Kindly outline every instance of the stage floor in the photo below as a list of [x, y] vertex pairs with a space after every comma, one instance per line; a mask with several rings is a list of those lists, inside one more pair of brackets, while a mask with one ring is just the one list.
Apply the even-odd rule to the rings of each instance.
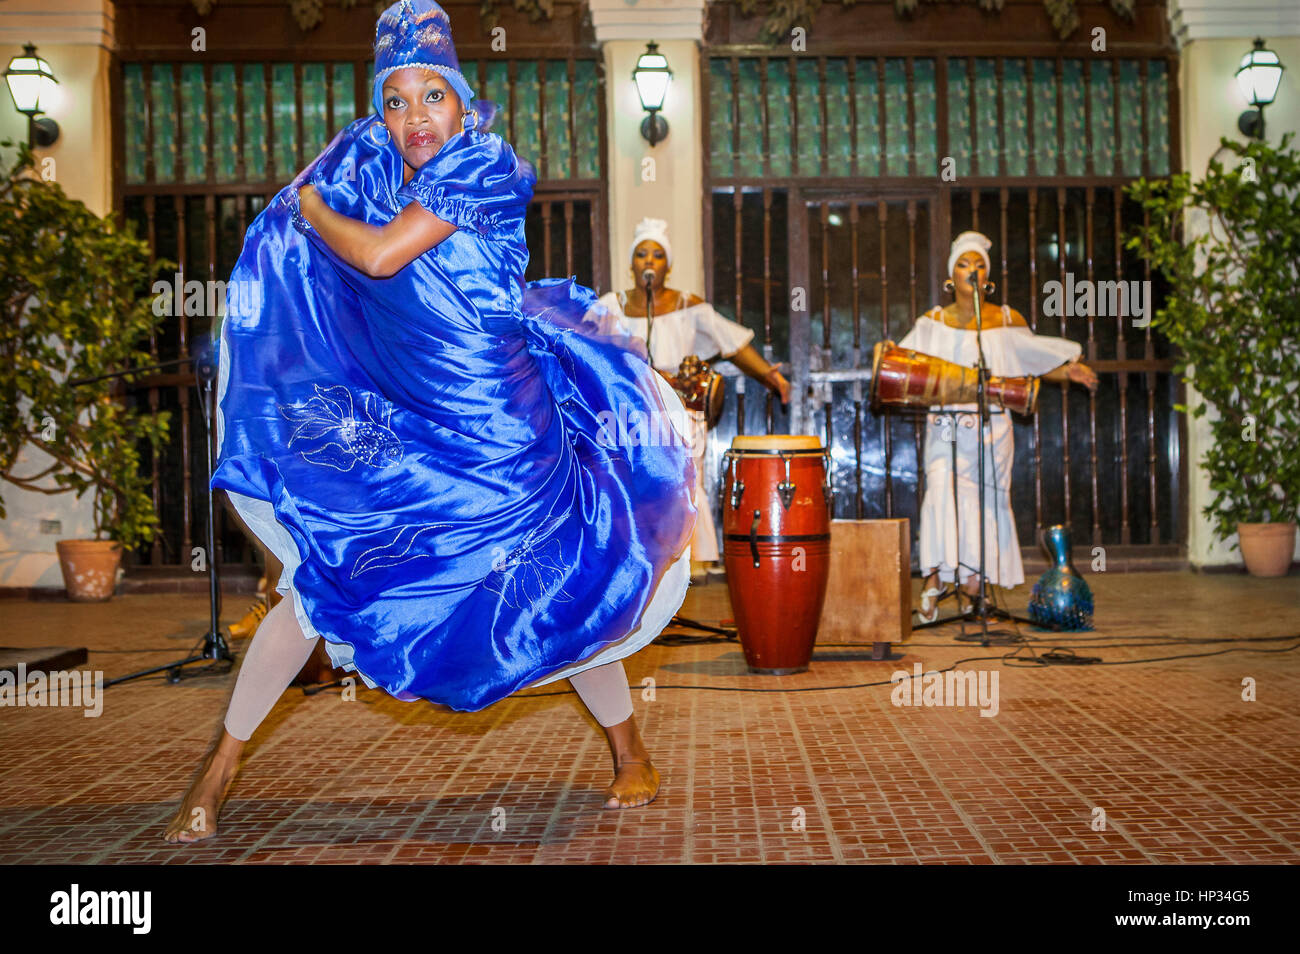
[[[98, 719], [71, 707], [0, 710], [0, 863], [708, 863], [712, 862], [1043, 863], [1300, 863], [1300, 651], [1276, 652], [1300, 644], [1300, 575], [1272, 581], [1185, 572], [1093, 575], [1098, 631], [1071, 637], [1023, 629], [1039, 653], [1059, 644], [1119, 665], [1023, 668], [999, 660], [1017, 649], [954, 643], [955, 626], [916, 633], [896, 660], [873, 662], [861, 648], [822, 647], [808, 673], [783, 678], [749, 675], [736, 643], [650, 647], [627, 663], [631, 683], [655, 679], [653, 701], [634, 693], [637, 717], [664, 780], [659, 800], [641, 810], [602, 811], [600, 794], [612, 773], [603, 737], [573, 694], [515, 697], [476, 714], [459, 714], [361, 689], [349, 702], [336, 689], [310, 698], [291, 688], [253, 739], [213, 841], [170, 847], [160, 837], [224, 709], [234, 676], [189, 680], [174, 687], [157, 678], [106, 689]], [[5, 646], [85, 645], [106, 679], [182, 656], [205, 630], [206, 600], [189, 595], [135, 595], [96, 605], [6, 600]], [[895, 706], [888, 681], [895, 670], [940, 669], [973, 656], [963, 667], [998, 674], [998, 712], [983, 718], [978, 706]], [[682, 615], [707, 622], [731, 616], [725, 583], [693, 587]], [[823, 691], [738, 692], [680, 688], [799, 690], [875, 682], [885, 685]], [[1250, 649], [1199, 658], [1132, 663], [1137, 660], [1235, 648]], [[1182, 642], [1281, 636], [1295, 639], [1257, 642]], [[239, 616], [246, 598], [227, 599], [227, 618]], [[1013, 591], [1009, 604], [1024, 609], [1028, 586]], [[1243, 680], [1253, 680], [1256, 701], [1243, 701]]]

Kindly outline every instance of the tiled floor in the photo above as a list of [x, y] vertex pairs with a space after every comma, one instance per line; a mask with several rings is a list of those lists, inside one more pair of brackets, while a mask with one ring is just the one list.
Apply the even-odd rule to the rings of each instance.
[[[665, 781], [658, 801], [642, 810], [603, 812], [599, 796], [611, 773], [604, 741], [574, 695], [515, 696], [477, 714], [457, 714], [367, 690], [344, 702], [337, 690], [310, 697], [291, 689], [254, 738], [214, 840], [189, 847], [167, 847], [159, 835], [224, 709], [233, 678], [207, 677], [172, 686], [156, 678], [107, 689], [99, 719], [70, 708], [0, 708], [0, 863], [718, 862], [1089, 863], [1300, 862], [1300, 652], [1275, 652], [1300, 643], [1300, 577], [1264, 582], [1239, 575], [1149, 574], [1090, 576], [1098, 602], [1097, 632], [1072, 638], [1037, 633], [1036, 651], [1067, 644], [1114, 665], [1045, 668], [998, 658], [1014, 650], [954, 643], [951, 627], [916, 634], [895, 661], [874, 662], [859, 648], [821, 646], [808, 673], [784, 678], [749, 675], [737, 645], [651, 646], [627, 663], [631, 682], [655, 679], [654, 698], [638, 688], [635, 712]], [[138, 595], [101, 605], [0, 601], [6, 646], [87, 645], [91, 667], [113, 676], [180, 656], [203, 631], [207, 604], [198, 597]], [[941, 669], [957, 661], [998, 676], [998, 713], [982, 718], [977, 707], [894, 706], [888, 681], [894, 670]], [[683, 615], [705, 621], [730, 617], [724, 584], [693, 587]], [[1235, 648], [1252, 651], [1156, 662], [1129, 661]], [[1290, 635], [1291, 641], [1181, 643], [1181, 639], [1257, 639]], [[864, 683], [884, 685], [802, 692], [796, 690]], [[1254, 681], [1255, 702], [1242, 700], [1246, 679]], [[1023, 607], [1028, 588], [1019, 588], [1010, 603]], [[243, 600], [231, 598], [227, 615], [237, 615]]]

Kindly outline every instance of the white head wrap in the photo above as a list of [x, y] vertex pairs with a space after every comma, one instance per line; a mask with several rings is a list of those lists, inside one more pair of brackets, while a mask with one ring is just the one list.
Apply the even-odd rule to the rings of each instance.
[[669, 268], [672, 263], [672, 256], [671, 247], [667, 236], [668, 224], [665, 220], [653, 218], [645, 218], [635, 227], [634, 236], [629, 251], [629, 265], [634, 258], [636, 250], [640, 243], [648, 239], [656, 242], [663, 248]]
[[988, 252], [992, 245], [991, 240], [981, 233], [974, 231], [967, 231], [958, 235], [953, 241], [947, 265], [947, 275], [951, 276], [957, 260], [966, 252], [973, 251], [979, 254], [984, 260], [986, 280], [991, 270], [991, 264]]

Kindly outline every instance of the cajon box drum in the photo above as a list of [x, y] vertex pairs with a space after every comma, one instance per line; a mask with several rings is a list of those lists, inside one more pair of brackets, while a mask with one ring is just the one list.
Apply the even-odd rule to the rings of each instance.
[[906, 640], [911, 635], [912, 595], [910, 564], [910, 525], [907, 519], [881, 520], [832, 520], [831, 525], [831, 557], [829, 578], [818, 640], [824, 642], [872, 644], [875, 658], [884, 658], [890, 643]]

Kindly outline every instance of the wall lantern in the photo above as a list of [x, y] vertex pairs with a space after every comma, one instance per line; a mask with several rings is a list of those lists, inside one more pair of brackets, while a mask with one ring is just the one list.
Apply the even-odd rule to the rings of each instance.
[[664, 56], [658, 52], [657, 44], [652, 40], [647, 47], [647, 51], [640, 56], [633, 74], [642, 107], [649, 113], [641, 125], [641, 134], [652, 146], [666, 138], [669, 129], [667, 121], [658, 113], [662, 108], [672, 73]]
[[1243, 57], [1235, 76], [1243, 96], [1253, 108], [1242, 113], [1238, 120], [1238, 127], [1242, 134], [1250, 138], [1263, 139], [1264, 135], [1263, 107], [1273, 103], [1280, 83], [1283, 68], [1276, 53], [1264, 48], [1264, 40], [1258, 37], [1254, 42], [1254, 48]]
[[29, 146], [48, 147], [58, 139], [59, 127], [54, 120], [47, 118], [36, 118], [49, 104], [57, 82], [48, 63], [37, 55], [35, 45], [25, 44], [22, 54], [13, 58], [5, 72], [4, 76], [16, 109], [27, 116], [29, 121]]

